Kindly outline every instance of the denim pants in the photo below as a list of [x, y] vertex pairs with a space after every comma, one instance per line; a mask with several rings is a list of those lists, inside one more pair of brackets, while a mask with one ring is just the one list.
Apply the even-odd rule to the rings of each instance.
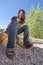
[[8, 36], [8, 43], [6, 48], [14, 49], [13, 48], [15, 47], [14, 43], [14, 39], [15, 40], [17, 35], [22, 34], [20, 33], [24, 32], [24, 39], [23, 37], [24, 44], [29, 44], [29, 34], [28, 27], [29, 26], [25, 25], [21, 27], [20, 27], [18, 22], [17, 21], [13, 21], [15, 22], [9, 26], [6, 31], [7, 31], [9, 35]]

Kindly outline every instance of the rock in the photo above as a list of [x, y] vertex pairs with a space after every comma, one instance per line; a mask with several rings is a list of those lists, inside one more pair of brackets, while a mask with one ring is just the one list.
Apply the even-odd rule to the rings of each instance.
[[[4, 45], [0, 44], [0, 65], [43, 65], [43, 49], [36, 47], [30, 48], [32, 49], [27, 49], [23, 48], [17, 44], [15, 46], [15, 50], [14, 48], [15, 53], [15, 57], [14, 55], [13, 60], [7, 58], [5, 52], [6, 48], [2, 46]], [[23, 43], [22, 44], [23, 46]]]
[[[0, 46], [0, 65], [43, 65], [43, 49], [38, 47], [33, 46], [31, 49], [26, 49], [23, 45], [23, 38], [19, 36], [16, 38], [16, 42], [17, 42], [19, 43], [15, 44], [15, 50], [14, 48], [15, 54], [13, 58], [13, 60], [7, 58], [5, 53], [6, 49], [6, 46], [8, 42], [8, 36], [7, 38], [5, 34], [4, 39], [1, 43]], [[29, 39], [31, 43], [36, 44], [38, 43], [39, 45], [39, 43], [42, 44], [43, 44], [43, 40], [38, 39], [34, 38], [34, 39], [30, 37]], [[41, 42], [39, 42], [39, 41], [40, 41]]]

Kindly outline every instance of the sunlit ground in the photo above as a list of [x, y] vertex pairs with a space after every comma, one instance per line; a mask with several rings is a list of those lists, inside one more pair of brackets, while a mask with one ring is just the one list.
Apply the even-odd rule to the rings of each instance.
[[43, 49], [43, 44], [34, 44], [35, 47], [38, 47]]

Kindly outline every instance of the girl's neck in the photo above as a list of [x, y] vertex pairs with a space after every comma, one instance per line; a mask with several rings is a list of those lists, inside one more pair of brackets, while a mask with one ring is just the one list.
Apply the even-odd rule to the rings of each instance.
[[19, 17], [17, 17], [17, 21], [20, 22], [21, 21]]

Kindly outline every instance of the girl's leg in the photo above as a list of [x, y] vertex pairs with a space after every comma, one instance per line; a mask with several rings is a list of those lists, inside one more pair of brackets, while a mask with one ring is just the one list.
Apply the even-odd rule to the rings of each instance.
[[9, 49], [13, 49], [14, 47], [14, 42], [16, 38], [19, 25], [19, 24], [16, 20], [9, 29], [8, 41], [7, 48]]
[[24, 39], [23, 39], [25, 47], [28, 48], [30, 48], [34, 45], [30, 44], [29, 39], [29, 32], [28, 27], [29, 26], [25, 25], [24, 26], [18, 29], [18, 34], [22, 33], [23, 31], [24, 33]]
[[22, 34], [20, 33], [24, 32], [24, 38], [23, 41], [24, 39], [24, 44], [30, 44], [29, 41], [29, 34], [28, 27], [29, 26], [25, 25], [24, 26], [19, 28], [18, 30], [18, 34]]

